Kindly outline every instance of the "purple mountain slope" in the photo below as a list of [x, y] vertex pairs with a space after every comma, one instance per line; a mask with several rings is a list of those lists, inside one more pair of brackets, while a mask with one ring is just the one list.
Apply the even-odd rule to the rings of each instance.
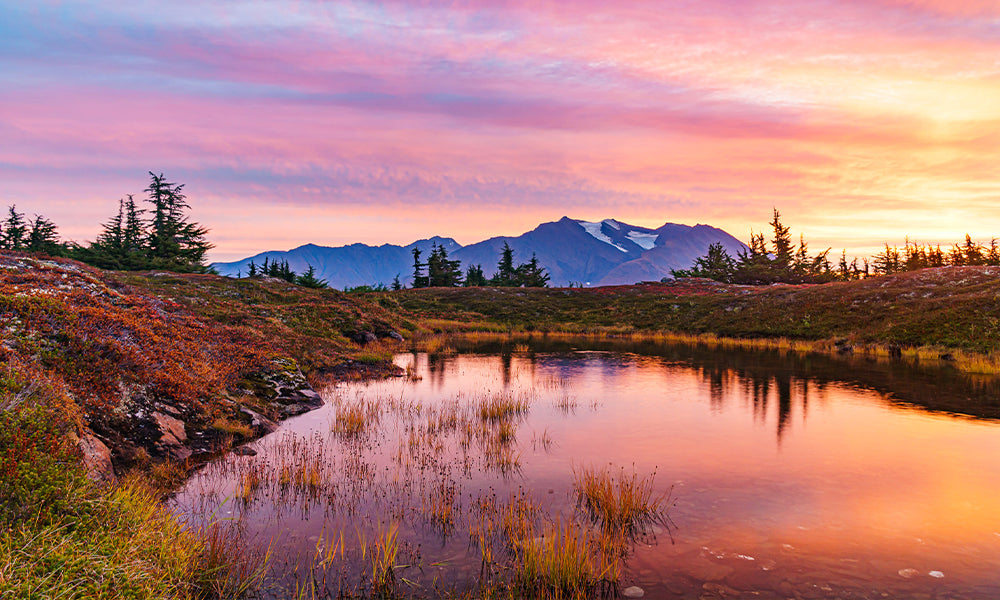
[[338, 247], [326, 247], [309, 244], [287, 251], [269, 251], [231, 263], [214, 263], [214, 267], [224, 275], [246, 275], [250, 260], [259, 265], [265, 260], [287, 260], [294, 271], [302, 272], [310, 265], [316, 268], [317, 276], [337, 288], [390, 283], [397, 275], [404, 284], [410, 284], [412, 268], [412, 247], [420, 247], [425, 260], [433, 243], [443, 245], [452, 259], [460, 260], [464, 268], [478, 263], [489, 278], [495, 271], [505, 241], [513, 248], [516, 263], [526, 262], [534, 253], [551, 276], [550, 286], [564, 286], [571, 283], [589, 286], [626, 284], [669, 277], [671, 269], [689, 268], [696, 257], [706, 254], [709, 244], [721, 242], [732, 256], [746, 246], [723, 230], [706, 225], [691, 226], [668, 223], [656, 229], [635, 226], [611, 219], [598, 222], [590, 222], [564, 217], [558, 221], [541, 224], [533, 230], [516, 237], [497, 237], [463, 247], [452, 239], [435, 237], [405, 246], [385, 245], [375, 247], [361, 244]]

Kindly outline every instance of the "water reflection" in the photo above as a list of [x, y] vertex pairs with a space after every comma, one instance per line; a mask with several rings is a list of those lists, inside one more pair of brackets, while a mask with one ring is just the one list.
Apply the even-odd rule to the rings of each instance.
[[[654, 531], [630, 549], [621, 582], [643, 586], [649, 597], [758, 597], [879, 598], [883, 597], [1000, 598], [995, 572], [1000, 572], [1000, 426], [991, 421], [996, 383], [909, 364], [719, 351], [703, 347], [636, 344], [612, 340], [582, 341], [538, 338], [449, 344], [465, 354], [405, 354], [396, 358], [416, 378], [346, 385], [326, 391], [327, 406], [284, 423], [280, 431], [254, 445], [260, 454], [252, 460], [233, 456], [204, 470], [174, 501], [184, 514], [217, 511], [235, 516], [263, 537], [280, 536], [287, 556], [315, 552], [326, 536], [344, 531], [352, 544], [394, 526], [418, 571], [405, 574], [421, 586], [439, 582], [472, 587], [481, 575], [481, 510], [499, 499], [528, 496], [551, 519], [536, 526], [551, 527], [553, 522], [585, 524], [574, 493], [574, 474], [583, 468], [628, 468], [645, 477], [655, 472], [656, 494], [673, 489], [673, 537]], [[303, 572], [303, 561], [285, 557], [290, 573]], [[946, 407], [974, 418], [932, 412]], [[501, 396], [507, 408], [485, 403]], [[256, 484], [250, 468], [261, 470]]]
[[[588, 338], [572, 339], [538, 334], [485, 340], [454, 339], [450, 344], [462, 353], [495, 355], [500, 359], [504, 386], [510, 386], [511, 360], [516, 355], [534, 366], [544, 357], [547, 364], [553, 364], [547, 355], [568, 353], [575, 358], [559, 363], [560, 375], [569, 379], [584, 368], [593, 368], [586, 360], [597, 351], [607, 353], [599, 368], [616, 374], [623, 361], [653, 359], [663, 369], [685, 366], [698, 371], [706, 384], [713, 409], [722, 409], [734, 386], [742, 388], [742, 398], [751, 400], [757, 416], [763, 420], [770, 402], [777, 402], [776, 438], [779, 444], [789, 424], [794, 407], [798, 405], [804, 423], [808, 414], [810, 385], [821, 395], [829, 383], [847, 384], [879, 392], [885, 401], [902, 408], [918, 406], [931, 410], [988, 419], [1000, 419], [1000, 378], [966, 374], [946, 365], [923, 366], [918, 363], [899, 360], [882, 360], [861, 356], [838, 357], [767, 351], [720, 350], [704, 345], [684, 345], [612, 338]], [[431, 356], [431, 369], [437, 373], [439, 387], [443, 380], [446, 364], [457, 355]], [[513, 348], [523, 348], [515, 354]]]

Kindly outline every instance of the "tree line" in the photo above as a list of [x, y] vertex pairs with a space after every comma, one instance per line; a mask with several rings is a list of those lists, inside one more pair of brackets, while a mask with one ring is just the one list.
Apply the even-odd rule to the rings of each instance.
[[[463, 275], [460, 261], [448, 259], [447, 250], [441, 245], [434, 243], [426, 262], [421, 262], [422, 251], [417, 247], [412, 248], [413, 261], [412, 288], [435, 287], [486, 287], [547, 287], [550, 276], [540, 264], [534, 252], [529, 261], [515, 266], [512, 249], [505, 240], [497, 266], [496, 273], [487, 280], [481, 264], [470, 264]], [[399, 290], [403, 287], [397, 275], [392, 284], [392, 289]]]
[[[324, 280], [317, 278], [315, 269], [312, 265], [308, 265], [304, 273], [298, 274], [290, 268], [288, 261], [270, 261], [266, 256], [263, 262], [259, 267], [252, 259], [248, 265], [248, 278], [256, 278], [269, 277], [278, 278], [305, 287], [317, 289], [328, 288], [328, 283]], [[238, 277], [243, 276], [239, 272]]]
[[[206, 240], [208, 229], [189, 220], [187, 197], [184, 193], [184, 185], [168, 181], [163, 174], [150, 173], [150, 185], [145, 189], [144, 208], [131, 193], [119, 201], [118, 211], [105, 223], [96, 239], [86, 245], [59, 241], [56, 224], [38, 214], [29, 220], [13, 206], [8, 207], [8, 215], [0, 224], [0, 249], [43, 253], [71, 258], [103, 269], [132, 271], [161, 269], [177, 272], [211, 273], [215, 271], [205, 263], [205, 255], [214, 246]], [[327, 287], [326, 282], [317, 278], [312, 265], [303, 274], [296, 274], [287, 263], [266, 262], [259, 268], [251, 261], [249, 277], [277, 277], [307, 287], [320, 288]]]
[[69, 257], [104, 269], [117, 270], [140, 270], [163, 269], [181, 272], [209, 272], [210, 268], [204, 262], [205, 253], [214, 246], [206, 240], [208, 230], [188, 220], [186, 197], [183, 193], [183, 184], [168, 182], [163, 175], [150, 172], [151, 181], [145, 201], [150, 205], [148, 209], [140, 208], [132, 194], [119, 201], [119, 211], [106, 222], [96, 240], [86, 245], [60, 241], [56, 225], [42, 215], [36, 215], [30, 220], [13, 205], [9, 207], [7, 216], [0, 225], [0, 248], [7, 250], [40, 252], [53, 256]]
[[671, 270], [673, 277], [703, 277], [726, 283], [754, 285], [765, 285], [773, 283], [820, 283], [861, 279], [877, 275], [883, 275], [932, 267], [978, 265], [1000, 265], [1000, 247], [995, 237], [987, 246], [976, 242], [967, 234], [964, 242], [953, 244], [949, 251], [942, 250], [941, 246], [922, 245], [906, 240], [903, 249], [886, 244], [883, 251], [869, 259], [856, 257], [848, 261], [845, 249], [835, 266], [829, 259], [830, 248], [814, 255], [810, 254], [804, 236], [800, 235], [798, 246], [793, 243], [789, 227], [782, 224], [779, 212], [775, 207], [771, 223], [772, 235], [769, 243], [764, 234], [751, 232], [749, 244], [732, 258], [721, 243], [711, 244], [706, 254], [695, 259], [691, 269]]

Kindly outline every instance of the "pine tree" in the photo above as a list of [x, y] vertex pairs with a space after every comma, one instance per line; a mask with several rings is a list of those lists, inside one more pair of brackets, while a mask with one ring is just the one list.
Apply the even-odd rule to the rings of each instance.
[[0, 238], [0, 246], [5, 249], [10, 250], [24, 250], [26, 245], [28, 229], [24, 218], [24, 214], [16, 211], [16, 205], [9, 206], [8, 218], [4, 221]]
[[989, 248], [986, 254], [986, 264], [992, 266], [1000, 266], [1000, 247], [998, 247], [997, 238], [993, 237], [991, 240]]
[[205, 240], [208, 230], [195, 223], [188, 223], [185, 213], [189, 208], [183, 190], [184, 184], [178, 184], [166, 181], [162, 172], [159, 176], [150, 171], [151, 181], [150, 186], [144, 191], [148, 194], [147, 201], [153, 206], [148, 235], [148, 245], [150, 256], [166, 266], [180, 270], [205, 270], [204, 259], [205, 253], [214, 246]]
[[963, 256], [963, 264], [968, 265], [983, 265], [986, 261], [986, 253], [981, 245], [971, 239], [970, 235], [966, 234], [964, 243], [961, 247], [961, 251]]
[[[772, 241], [773, 253], [773, 257], [772, 262], [775, 269], [781, 273], [789, 273], [793, 264], [793, 252], [790, 232], [790, 228], [783, 226], [780, 220], [780, 212], [774, 207], [772, 220], [769, 224], [773, 227], [773, 237]], [[799, 249], [804, 252], [806, 248], [803, 247]]]
[[730, 256], [721, 242], [711, 244], [705, 256], [696, 258], [692, 268], [685, 270], [671, 270], [672, 277], [702, 277], [724, 282], [731, 282], [737, 262]]
[[447, 250], [441, 245], [434, 244], [431, 253], [427, 263], [428, 273], [428, 284], [432, 287], [453, 287], [462, 284], [462, 277], [460, 265], [460, 261], [448, 259]]
[[328, 286], [327, 281], [318, 279], [315, 275], [315, 268], [311, 265], [309, 265], [304, 273], [296, 278], [295, 283], [301, 286], [309, 288], [318, 289], [327, 288]]
[[428, 265], [420, 262], [420, 257], [422, 253], [419, 248], [415, 246], [412, 250], [413, 260], [414, 258], [413, 269], [413, 277], [412, 288], [419, 288], [428, 287], [430, 279], [422, 274], [423, 268]]
[[501, 256], [497, 266], [497, 272], [491, 280], [491, 285], [502, 287], [517, 286], [515, 268], [513, 258], [513, 251], [506, 240], [501, 251]]
[[531, 259], [526, 263], [518, 266], [516, 270], [516, 284], [520, 286], [529, 287], [546, 287], [550, 278], [544, 269], [540, 265], [534, 252]]
[[31, 222], [31, 227], [28, 236], [27, 250], [35, 252], [44, 252], [50, 254], [59, 254], [62, 249], [58, 241], [57, 228], [55, 224], [42, 216], [36, 214]]
[[398, 291], [402, 289], [402, 285], [399, 274], [397, 273], [392, 282], [391, 287], [392, 291]]
[[128, 194], [127, 199], [123, 205], [124, 212], [122, 224], [122, 249], [126, 256], [135, 257], [144, 253], [145, 245], [145, 240], [147, 236], [146, 227], [142, 220], [142, 215], [145, 211], [137, 208], [136, 203], [132, 194]]
[[248, 278], [257, 278], [259, 275], [258, 267], [252, 259], [248, 265]]
[[481, 265], [477, 264], [475, 265], [470, 265], [467, 269], [464, 280], [464, 287], [477, 287], [486, 286], [488, 282], [484, 275]]
[[[891, 247], [885, 243], [885, 250], [873, 257], [873, 269], [878, 274], [886, 275], [899, 272], [903, 270], [903, 262], [896, 246]], [[866, 271], [867, 269], [867, 261], [866, 263]]]

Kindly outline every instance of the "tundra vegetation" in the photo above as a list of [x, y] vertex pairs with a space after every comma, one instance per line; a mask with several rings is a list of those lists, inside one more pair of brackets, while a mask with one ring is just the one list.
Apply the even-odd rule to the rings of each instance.
[[[4, 331], [0, 352], [0, 597], [206, 598], [239, 596], [260, 584], [269, 556], [266, 550], [243, 553], [238, 524], [216, 520], [185, 528], [160, 504], [165, 493], [195, 462], [173, 463], [159, 431], [148, 430], [152, 412], [168, 411], [207, 456], [262, 433], [251, 415], [279, 419], [282, 409], [261, 395], [260, 380], [285, 371], [301, 371], [315, 387], [339, 378], [386, 375], [394, 370], [390, 360], [407, 336], [437, 354], [455, 350], [446, 333], [489, 335], [522, 332], [631, 336], [810, 352], [860, 352], [949, 361], [968, 371], [993, 374], [1000, 370], [1000, 274], [995, 241], [986, 248], [969, 239], [946, 252], [907, 242], [902, 253], [887, 246], [870, 269], [832, 268], [822, 254], [810, 258], [803, 240], [795, 253], [776, 211], [773, 224], [782, 246], [768, 249], [760, 235], [748, 252], [763, 273], [753, 283], [765, 283], [787, 267], [798, 283], [769, 286], [740, 285], [716, 248], [687, 275], [710, 276], [721, 265], [717, 281], [685, 280], [595, 289], [517, 288], [517, 268], [501, 257], [497, 287], [384, 290], [348, 295], [299, 279], [258, 277], [231, 279], [205, 274], [206, 230], [186, 219], [183, 187], [151, 173], [147, 214], [129, 196], [98, 239], [87, 247], [58, 242], [55, 225], [38, 215], [30, 220], [11, 206], [0, 235], [0, 325]], [[426, 487], [419, 506], [428, 523], [446, 532], [465, 519], [482, 556], [485, 595], [579, 597], [616, 585], [629, 538], [664, 516], [669, 500], [650, 495], [652, 477], [621, 471], [579, 470], [577, 486], [581, 509], [596, 526], [545, 517], [529, 492], [505, 498], [480, 497], [460, 507], [458, 490], [442, 479]], [[345, 401], [330, 431], [337, 443], [363, 448], [382, 419], [407, 417], [410, 428], [397, 460], [415, 469], [435, 462], [445, 443], [479, 449], [483, 468], [506, 474], [518, 470], [519, 456], [512, 439], [533, 398], [494, 396], [469, 398], [431, 410], [387, 399]], [[324, 497], [331, 473], [316, 444], [289, 441], [288, 460], [275, 468], [244, 466], [235, 498], [249, 503], [275, 485], [313, 499]], [[392, 521], [358, 546], [369, 573], [357, 592], [383, 597], [399, 592], [398, 568], [407, 555]], [[81, 448], [96, 439], [108, 447], [117, 478], [96, 482]], [[348, 553], [342, 537], [329, 537], [315, 558], [325, 575]], [[337, 468], [363, 482], [371, 475], [350, 455]], [[105, 271], [54, 255], [62, 254], [123, 272]], [[315, 578], [299, 589], [306, 598], [318, 583]], [[451, 269], [440, 249], [437, 268]]]

